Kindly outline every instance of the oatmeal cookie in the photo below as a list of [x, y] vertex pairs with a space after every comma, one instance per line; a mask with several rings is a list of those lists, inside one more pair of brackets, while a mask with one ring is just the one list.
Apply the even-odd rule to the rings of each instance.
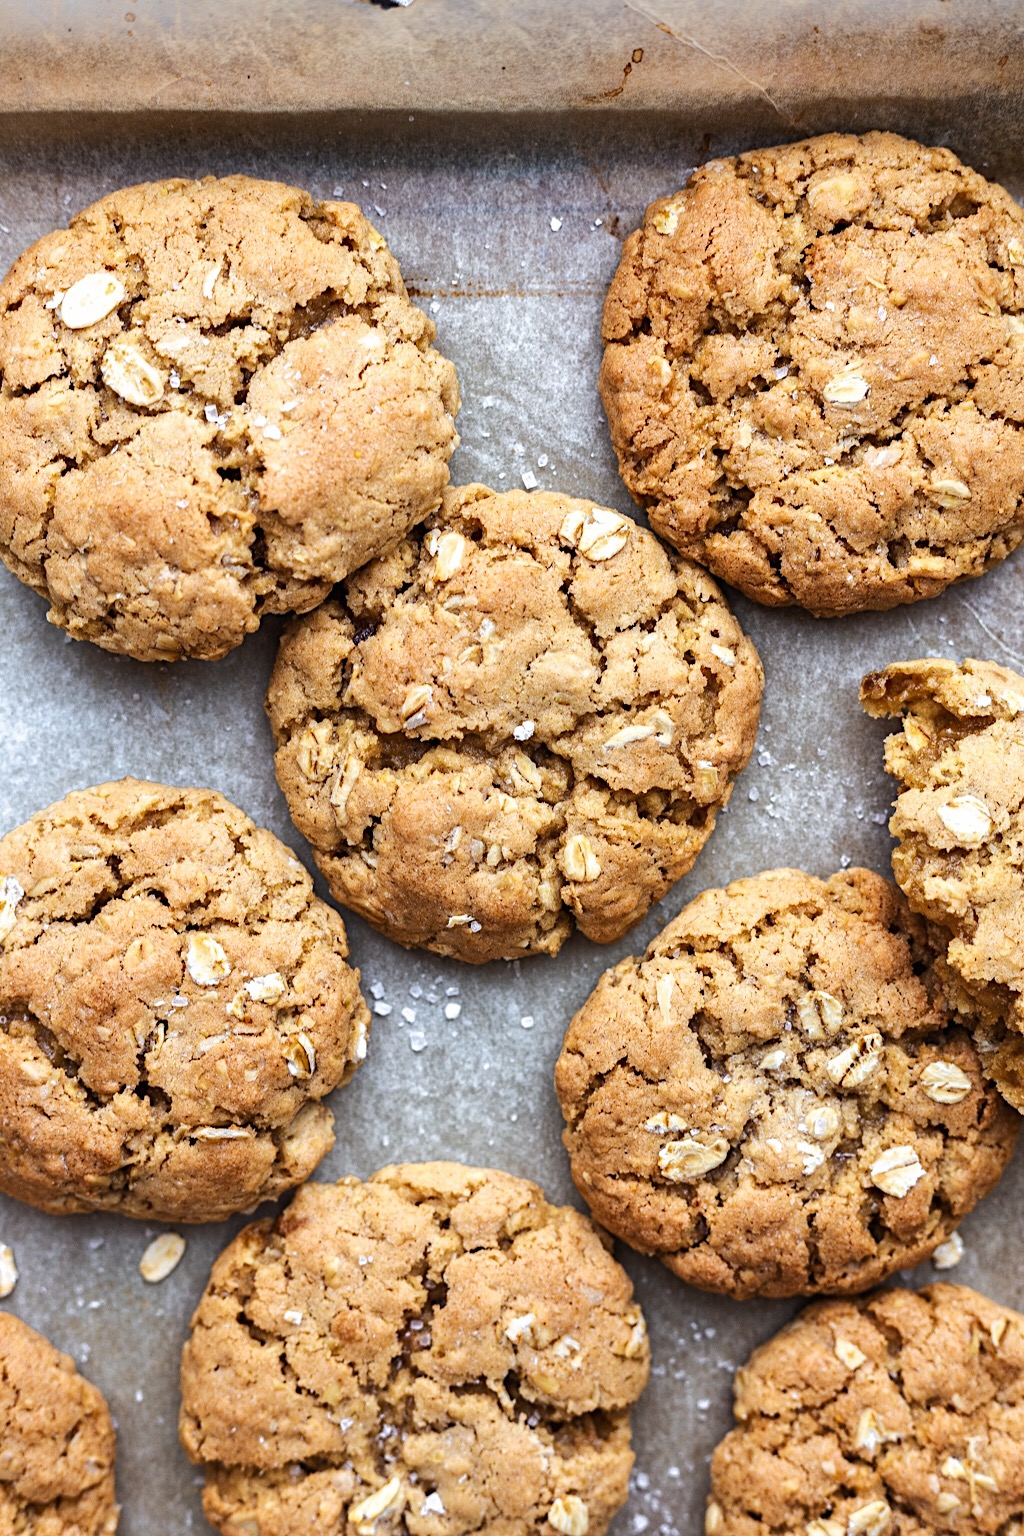
[[13, 1536], [113, 1536], [119, 1522], [114, 1483], [115, 1435], [107, 1405], [97, 1388], [80, 1376], [72, 1360], [12, 1314], [0, 1311], [0, 1530]]
[[622, 475], [658, 533], [760, 603], [800, 605], [821, 616], [888, 608], [937, 594], [952, 582], [980, 574], [1017, 548], [1024, 531], [1024, 215], [1008, 193], [961, 164], [948, 149], [927, 148], [886, 132], [858, 136], [834, 134], [702, 165], [682, 192], [649, 206], [642, 227], [629, 237], [604, 309], [601, 390]]
[[735, 1377], [735, 1427], [714, 1452], [705, 1530], [714, 1536], [932, 1536], [953, 1531], [963, 1536], [1007, 1536], [1021, 1529], [1024, 1504], [1024, 1317], [963, 1286], [935, 1285], [918, 1293], [891, 1289], [857, 1301], [816, 1302], [755, 1353]]
[[619, 938], [693, 864], [754, 745], [763, 680], [759, 659], [710, 578], [619, 513], [552, 493], [504, 492], [473, 486], [447, 492], [441, 512], [391, 552], [348, 580], [342, 597], [288, 628], [267, 694], [279, 779], [297, 828], [308, 838], [335, 897], [395, 940], [474, 962], [558, 951], [573, 923], [598, 943]]
[[626, 1498], [631, 1464], [629, 1410], [647, 1382], [649, 1354], [644, 1321], [628, 1278], [585, 1217], [570, 1208], [551, 1207], [535, 1184], [495, 1171], [432, 1163], [385, 1168], [365, 1183], [306, 1184], [280, 1218], [247, 1227], [220, 1256], [196, 1313], [182, 1359], [181, 1437], [187, 1453], [206, 1470], [205, 1513], [226, 1536], [250, 1530], [271, 1536], [312, 1528], [372, 1536], [394, 1533], [601, 1536]]
[[[948, 935], [947, 962], [962, 985], [963, 1012], [975, 1013], [986, 1038], [1000, 1044], [990, 1068], [1006, 1098], [1022, 1111], [1024, 1107], [1024, 677], [992, 662], [930, 658], [893, 665], [864, 677], [860, 697], [869, 714], [902, 719], [902, 730], [888, 738], [885, 749], [886, 768], [901, 784], [889, 828], [898, 842], [892, 858], [895, 877], [912, 905]], [[1000, 1023], [1010, 1026], [1000, 1041]]]
[[323, 600], [333, 584], [391, 544], [439, 504], [456, 438], [457, 383], [453, 366], [431, 347], [435, 326], [408, 299], [398, 267], [382, 238], [351, 203], [323, 202], [281, 183], [234, 177], [149, 183], [112, 193], [30, 247], [0, 284], [0, 555], [13, 572], [50, 602], [49, 619], [75, 636], [144, 660], [220, 657], [256, 628], [263, 613], [304, 612]]
[[316, 897], [307, 871], [275, 837], [213, 791], [172, 788], [130, 779], [70, 795], [0, 839], [0, 1191], [56, 1214], [102, 1209], [140, 1218], [198, 1222], [219, 1219], [283, 1192], [308, 1176], [333, 1144], [333, 1114], [321, 1100], [349, 1077], [366, 1050], [368, 1019], [339, 915]]
[[629, 958], [607, 972], [570, 1025], [555, 1073], [575, 1182], [598, 1221], [641, 1251], [653, 1253], [686, 1282], [739, 1297], [858, 1292], [927, 1257], [996, 1183], [1013, 1151], [1019, 1122], [984, 1077], [978, 1053], [967, 1031], [951, 1026], [924, 926], [891, 883], [866, 870], [850, 870], [824, 881], [784, 868], [703, 893], [654, 939], [642, 959]]

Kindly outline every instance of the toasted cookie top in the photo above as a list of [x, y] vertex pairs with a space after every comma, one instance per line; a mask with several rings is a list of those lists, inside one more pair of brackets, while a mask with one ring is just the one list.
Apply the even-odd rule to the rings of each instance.
[[113, 1536], [119, 1519], [114, 1484], [115, 1435], [107, 1405], [98, 1389], [79, 1375], [72, 1360], [12, 1314], [0, 1310], [0, 1527], [9, 1532], [36, 1532], [50, 1536]]
[[902, 719], [902, 730], [887, 738], [885, 767], [901, 784], [889, 830], [898, 840], [892, 859], [895, 878], [913, 905], [949, 936], [946, 960], [964, 988], [961, 998], [968, 1013], [975, 1009], [990, 1038], [1003, 1023], [1010, 1028], [991, 1066], [1002, 1092], [1019, 1109], [1024, 1109], [1024, 855], [1024, 678], [992, 662], [930, 658], [895, 664], [863, 678], [860, 698], [869, 714]]
[[921, 1536], [954, 1531], [970, 1536], [991, 1536], [1014, 1529], [1024, 1514], [1024, 1318], [964, 1286], [936, 1285], [917, 1293], [905, 1290], [884, 1291], [858, 1301], [832, 1301], [813, 1304], [754, 1354], [736, 1376], [736, 1427], [714, 1451], [706, 1525], [708, 1536], [767, 1536], [771, 1533], [805, 1531], [811, 1536]]
[[234, 176], [144, 184], [112, 193], [27, 250], [0, 285], [0, 554], [13, 571], [51, 602], [50, 618], [73, 635], [146, 660], [220, 656], [239, 643], [266, 612], [306, 611], [325, 597], [332, 584], [384, 549], [438, 504], [447, 480], [459, 394], [453, 366], [430, 347], [435, 327], [408, 299], [397, 264], [380, 236], [353, 204], [325, 202], [284, 184]]
[[181, 1436], [189, 1456], [206, 1468], [205, 1513], [218, 1530], [234, 1532], [257, 1515], [261, 1536], [285, 1536], [313, 1509], [325, 1528], [372, 1532], [379, 1517], [388, 1530], [419, 1530], [428, 1516], [442, 1517], [448, 1536], [498, 1528], [512, 1536], [554, 1529], [568, 1536], [600, 1536], [626, 1497], [630, 1462], [628, 1410], [646, 1384], [649, 1360], [645, 1326], [628, 1278], [578, 1211], [550, 1206], [536, 1185], [506, 1174], [447, 1163], [387, 1167], [366, 1182], [307, 1183], [277, 1221], [248, 1226], [220, 1256], [194, 1318], [182, 1362]]
[[575, 1182], [600, 1222], [692, 1284], [738, 1296], [860, 1291], [927, 1256], [994, 1185], [1013, 1152], [1018, 1123], [983, 1076], [978, 1053], [966, 1031], [951, 1027], [924, 929], [893, 885], [867, 870], [850, 870], [824, 882], [795, 870], [776, 870], [700, 895], [654, 939], [642, 959], [627, 959], [606, 973], [569, 1027], [555, 1073]]
[[832, 135], [706, 163], [681, 191], [648, 207], [642, 227], [628, 238], [604, 308], [601, 390], [623, 478], [659, 533], [763, 604], [797, 603], [823, 616], [890, 607], [936, 594], [952, 581], [979, 574], [1014, 549], [1024, 533], [1024, 214], [1008, 193], [961, 164], [949, 150], [925, 148], [893, 134]]
[[652, 535], [614, 511], [552, 493], [504, 492], [474, 486], [450, 491], [430, 524], [346, 582], [343, 597], [288, 628], [267, 694], [279, 777], [295, 823], [312, 844], [334, 895], [398, 941], [473, 961], [558, 950], [575, 922], [587, 936], [606, 943], [622, 934], [692, 865], [753, 746], [763, 681], [759, 660], [713, 582], [697, 567], [667, 552]]
[[130, 779], [70, 795], [0, 840], [0, 1190], [57, 1214], [108, 1208], [136, 1217], [197, 1221], [215, 1220], [277, 1195], [309, 1175], [333, 1142], [333, 1114], [320, 1100], [348, 1076], [365, 1053], [368, 1019], [340, 917], [314, 895], [310, 876], [285, 846], [213, 791], [174, 788]]

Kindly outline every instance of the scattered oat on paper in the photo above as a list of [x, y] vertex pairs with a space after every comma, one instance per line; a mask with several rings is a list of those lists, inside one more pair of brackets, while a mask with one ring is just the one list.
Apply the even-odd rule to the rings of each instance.
[[958, 1232], [954, 1232], [950, 1237], [936, 1248], [932, 1256], [932, 1261], [934, 1268], [941, 1271], [951, 1269], [957, 1266], [963, 1258], [965, 1253], [965, 1246], [962, 1238]]
[[178, 1265], [186, 1250], [186, 1241], [179, 1233], [165, 1232], [156, 1237], [147, 1247], [139, 1263], [139, 1272], [146, 1283], [157, 1283], [167, 1278]]
[[4, 1299], [11, 1295], [17, 1284], [19, 1277], [19, 1273], [12, 1248], [6, 1244], [0, 1244], [0, 1299]]

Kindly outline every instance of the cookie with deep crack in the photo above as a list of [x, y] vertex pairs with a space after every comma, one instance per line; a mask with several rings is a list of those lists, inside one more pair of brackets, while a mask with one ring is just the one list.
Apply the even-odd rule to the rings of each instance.
[[996, 1183], [1014, 1149], [1019, 1124], [982, 1073], [981, 1060], [968, 1032], [951, 1024], [925, 928], [892, 884], [867, 870], [849, 870], [826, 881], [783, 868], [702, 893], [653, 940], [643, 958], [628, 958], [605, 974], [570, 1025], [555, 1072], [574, 1180], [600, 1223], [692, 1284], [738, 1297], [858, 1292], [927, 1257]]
[[108, 1209], [139, 1218], [197, 1222], [219, 1219], [277, 1196], [308, 1176], [333, 1144], [333, 1114], [322, 1100], [351, 1075], [366, 1049], [368, 1017], [339, 915], [314, 895], [311, 877], [288, 848], [216, 793], [128, 780], [69, 795], [0, 840], [0, 1191], [56, 1214]]
[[664, 549], [652, 535], [614, 511], [552, 493], [498, 492], [472, 486], [447, 492], [441, 512], [391, 552], [348, 580], [343, 595], [287, 630], [267, 694], [279, 779], [295, 823], [311, 843], [334, 896], [397, 941], [474, 962], [557, 951], [575, 924], [598, 943], [616, 940], [693, 864], [753, 747], [764, 678], [757, 655], [706, 573]]
[[963, 1012], [974, 1013], [986, 1039], [999, 1045], [989, 1067], [1004, 1094], [1019, 1110], [1024, 1105], [1024, 677], [992, 662], [928, 658], [894, 665], [864, 677], [860, 698], [869, 714], [900, 719], [903, 728], [885, 741], [885, 764], [900, 786], [890, 827], [898, 843], [893, 853], [894, 876], [913, 906], [948, 935], [947, 962], [961, 984]]
[[889, 133], [834, 134], [708, 163], [695, 171], [683, 192], [653, 203], [626, 245], [604, 309], [601, 391], [623, 479], [659, 534], [760, 603], [800, 605], [821, 616], [888, 608], [937, 594], [952, 582], [980, 574], [1015, 550], [1024, 534], [1024, 213], [1007, 192], [966, 167], [947, 149], [927, 148]]
[[107, 1405], [99, 1390], [79, 1374], [73, 1361], [14, 1315], [0, 1310], [0, 1529], [7, 1533], [30, 1533], [34, 1536], [113, 1536], [119, 1522], [114, 1483], [115, 1435]]
[[454, 367], [433, 348], [434, 325], [408, 298], [397, 264], [382, 238], [353, 204], [321, 201], [281, 183], [233, 177], [148, 183], [112, 193], [30, 247], [0, 284], [0, 555], [13, 572], [50, 602], [49, 619], [75, 636], [144, 660], [219, 657], [241, 642], [266, 613], [305, 612], [322, 600], [334, 583], [386, 548], [438, 505], [447, 480], [459, 399]]
[[938, 1284], [917, 1293], [891, 1289], [857, 1301], [816, 1302], [754, 1353], [735, 1378], [735, 1426], [713, 1453], [705, 1528], [709, 1536], [898, 1536], [932, 1536], [953, 1531], [969, 1536], [991, 1536], [1020, 1530], [1024, 1507], [1024, 1317], [966, 1287]]
[[601, 1536], [626, 1498], [631, 1464], [629, 1411], [646, 1383], [650, 1360], [645, 1325], [629, 1279], [586, 1218], [572, 1208], [551, 1206], [536, 1185], [505, 1173], [444, 1163], [387, 1167], [363, 1183], [353, 1178], [305, 1185], [280, 1218], [247, 1227], [217, 1260], [183, 1354], [181, 1433], [186, 1452], [206, 1470], [205, 1513], [217, 1530], [279, 1536], [310, 1525], [365, 1536], [443, 1530], [447, 1536], [483, 1533]]

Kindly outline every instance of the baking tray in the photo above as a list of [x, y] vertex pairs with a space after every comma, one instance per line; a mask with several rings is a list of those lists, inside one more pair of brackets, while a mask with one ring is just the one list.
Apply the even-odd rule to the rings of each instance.
[[[831, 128], [891, 127], [950, 147], [1021, 194], [1021, 41], [1011, 8], [959, 4], [842, 7], [851, 60], [837, 98], [835, 45], [814, 41], [814, 6], [777, 6], [786, 54], [755, 31], [726, 68], [707, 5], [660, 9], [687, 23], [711, 59], [672, 41], [640, 6], [593, 6], [609, 35], [592, 29], [567, 90], [565, 49], [558, 82], [542, 45], [531, 76], [512, 19], [539, 11], [510, 1], [495, 24], [505, 54], [480, 51], [478, 76], [501, 83], [501, 56], [525, 83], [518, 104], [538, 107], [538, 71], [561, 110], [499, 111], [471, 111], [478, 94], [441, 56], [433, 97], [422, 51], [402, 79], [417, 81], [415, 97], [359, 112], [334, 110], [358, 74], [349, 62], [327, 96], [320, 64], [310, 63], [323, 111], [300, 111], [292, 74], [271, 100], [264, 47], [260, 78], [271, 113], [206, 111], [163, 41], [149, 39], [148, 65], [118, 74], [115, 40], [62, 56], [55, 17], [67, 14], [73, 40], [98, 6], [49, 7], [40, 20], [0, 7], [15, 63], [0, 78], [0, 264], [94, 198], [119, 185], [165, 175], [243, 171], [358, 200], [385, 234], [460, 374], [464, 399], [453, 479], [514, 487], [529, 468], [541, 485], [634, 511], [618, 477], [596, 391], [601, 300], [627, 234], [650, 199], [679, 187], [691, 167], [707, 157]], [[700, 889], [781, 864], [797, 864], [823, 876], [852, 861], [888, 871], [890, 785], [880, 766], [884, 727], [861, 716], [856, 687], [864, 670], [916, 654], [978, 655], [1024, 669], [1018, 618], [1024, 606], [1024, 555], [976, 582], [899, 612], [827, 623], [734, 600], [738, 616], [759, 647], [768, 677], [760, 733], [752, 761], [697, 866], [626, 940], [604, 949], [574, 938], [557, 957], [477, 969], [402, 950], [347, 917], [352, 949], [377, 1015], [367, 1061], [334, 1100], [338, 1142], [317, 1176], [364, 1175], [391, 1160], [451, 1157], [535, 1177], [555, 1200], [574, 1201], [550, 1077], [566, 1022], [606, 966], [637, 950]], [[310, 859], [275, 785], [262, 699], [277, 641], [273, 623], [217, 664], [141, 665], [64, 639], [31, 591], [0, 572], [0, 828], [8, 828], [73, 788], [128, 774], [217, 788]], [[183, 1263], [161, 1286], [145, 1286], [136, 1266], [155, 1227], [102, 1216], [57, 1220], [0, 1198], [0, 1239], [13, 1245], [22, 1276], [7, 1305], [70, 1352], [107, 1395], [118, 1423], [123, 1536], [204, 1530], [198, 1478], [176, 1443], [177, 1364], [189, 1317], [215, 1255], [242, 1222], [189, 1230]], [[795, 1303], [738, 1304], [684, 1287], [657, 1264], [620, 1249], [650, 1322], [654, 1356], [652, 1384], [634, 1416], [637, 1464], [631, 1501], [614, 1526], [615, 1535], [694, 1536], [701, 1531], [709, 1452], [728, 1427], [735, 1365], [795, 1311]], [[1019, 1155], [995, 1194], [962, 1226], [967, 1255], [953, 1276], [1012, 1306], [1024, 1307], [1020, 1244], [1024, 1165]], [[251, 106], [236, 35], [217, 100]], [[23, 77], [18, 49], [37, 30], [55, 69]], [[397, 12], [339, 5], [373, 43]], [[459, 37], [478, 45], [486, 5], [448, 6], [473, 22]], [[584, 102], [622, 82], [624, 61], [645, 44], [651, 49], [611, 100]], [[443, 30], [434, 0], [416, 0], [433, 43]], [[159, 9], [188, 31], [190, 5]], [[116, 114], [92, 110], [105, 99], [127, 109]], [[925, 1264], [906, 1283], [936, 1278]], [[121, 37], [122, 63], [139, 39]]]

